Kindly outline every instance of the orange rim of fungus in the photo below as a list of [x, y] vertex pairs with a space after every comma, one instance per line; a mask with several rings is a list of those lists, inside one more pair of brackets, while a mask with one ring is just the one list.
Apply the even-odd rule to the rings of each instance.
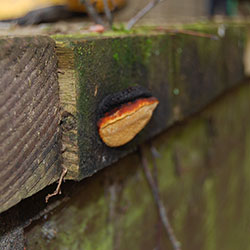
[[109, 112], [105, 113], [103, 117], [99, 119], [98, 123], [97, 123], [99, 130], [102, 128], [103, 128], [110, 124], [114, 123], [119, 120], [120, 120], [129, 115], [133, 114], [138, 111], [141, 107], [155, 103], [159, 104], [158, 103], [160, 102], [154, 97], [151, 97], [147, 98], [141, 98], [134, 101], [123, 104], [119, 107], [114, 109]]

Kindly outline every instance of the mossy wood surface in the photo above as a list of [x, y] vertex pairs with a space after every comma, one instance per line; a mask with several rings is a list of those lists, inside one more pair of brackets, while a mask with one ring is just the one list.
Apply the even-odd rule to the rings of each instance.
[[[102, 36], [71, 35], [23, 37], [0, 39], [0, 91], [1, 132], [0, 157], [0, 213], [21, 200], [35, 193], [59, 178], [60, 172], [60, 158], [62, 153], [62, 164], [69, 169], [66, 178], [80, 180], [111, 164], [135, 149], [141, 143], [154, 136], [178, 121], [200, 110], [226, 90], [239, 83], [244, 77], [243, 54], [244, 54], [246, 25], [225, 25], [225, 36], [216, 40], [204, 37], [186, 35], [172, 32], [158, 32], [147, 30], [128, 34], [120, 32], [112, 32]], [[137, 84], [145, 86], [159, 99], [160, 103], [150, 123], [135, 139], [123, 147], [109, 148], [102, 143], [97, 132], [97, 111], [99, 102], [107, 95]], [[193, 26], [200, 31], [216, 34], [218, 30], [218, 25]]]
[[[90, 176], [100, 169], [111, 164], [123, 156], [136, 149], [137, 145], [159, 133], [176, 122], [200, 110], [226, 90], [240, 82], [244, 77], [243, 57], [244, 53], [246, 28], [239, 26], [229, 26], [224, 29], [225, 35], [217, 40], [205, 37], [175, 33], [142, 33], [135, 35], [127, 34], [117, 37], [112, 36], [101, 38], [97, 37], [87, 38], [79, 36], [66, 35], [54, 36], [57, 46], [57, 52], [59, 60], [59, 69], [62, 73], [59, 77], [61, 103], [66, 112], [63, 121], [64, 130], [63, 137], [65, 148], [63, 155], [63, 163], [69, 170], [66, 178], [79, 180], [85, 177]], [[133, 140], [124, 146], [116, 148], [107, 147], [100, 139], [97, 128], [97, 116], [99, 103], [107, 95], [137, 84], [144, 86], [151, 91], [153, 95], [159, 99], [160, 103], [151, 121], [141, 133]], [[217, 34], [218, 26], [203, 26], [203, 31], [212, 34]], [[198, 27], [201, 33], [202, 25]]]
[[55, 44], [53, 40], [48, 37], [37, 36], [39, 37], [13, 38], [0, 39], [0, 184], [0, 212], [16, 204], [22, 199], [35, 193], [55, 181], [58, 177], [57, 171], [59, 155], [59, 130], [58, 126], [60, 121], [59, 108], [59, 102], [57, 74], [57, 59], [55, 55]]
[[[160, 155], [156, 160], [158, 166], [156, 174], [161, 195], [176, 235], [182, 245], [182, 250], [221, 250], [250, 249], [249, 227], [250, 219], [250, 153], [250, 124], [249, 107], [250, 87], [249, 82], [243, 86], [235, 89], [212, 104], [202, 112], [161, 134], [152, 141], [152, 145], [156, 148]], [[162, 227], [152, 195], [142, 170], [138, 155], [134, 154], [129, 156], [92, 177], [76, 184], [69, 182], [63, 185], [64, 200], [59, 207], [40, 220], [33, 223], [25, 229], [26, 249], [32, 250], [41, 249], [90, 250], [165, 249], [172, 249], [168, 239]], [[147, 151], [147, 157], [152, 166], [152, 156], [149, 149], [149, 145], [144, 145]]]

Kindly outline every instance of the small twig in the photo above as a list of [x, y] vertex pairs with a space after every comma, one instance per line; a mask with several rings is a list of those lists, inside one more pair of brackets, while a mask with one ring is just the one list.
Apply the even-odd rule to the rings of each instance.
[[63, 170], [60, 176], [56, 190], [51, 194], [48, 194], [45, 199], [46, 203], [48, 202], [49, 198], [50, 198], [58, 194], [60, 194], [61, 190], [60, 192], [60, 189], [63, 179], [67, 172], [67, 168], [65, 167], [63, 167]]
[[102, 19], [97, 12], [93, 6], [89, 1], [90, 0], [80, 0], [81, 3], [85, 5], [87, 12], [92, 19], [93, 19], [96, 24], [100, 24], [104, 26], [104, 23]]
[[167, 28], [161, 27], [157, 27], [156, 30], [161, 31], [163, 31], [176, 34], [178, 33], [180, 34], [184, 34], [193, 36], [209, 38], [214, 40], [218, 40], [219, 38], [219, 37], [213, 34], [210, 34], [204, 33], [188, 30], [169, 29]]
[[129, 30], [146, 14], [159, 3], [163, 0], [151, 0], [147, 5], [138, 12], [135, 16], [130, 19], [127, 25], [126, 29]]
[[108, 22], [111, 29], [113, 21], [113, 17], [112, 13], [109, 8], [108, 3], [108, 1], [107, 0], [103, 0], [104, 7], [104, 11]]
[[161, 221], [173, 247], [174, 250], [181, 250], [180, 244], [176, 238], [174, 234], [173, 230], [170, 224], [169, 220], [167, 216], [166, 210], [162, 201], [159, 195], [159, 191], [158, 188], [155, 183], [150, 171], [149, 166], [148, 168], [148, 163], [142, 148], [139, 148], [139, 150], [141, 157], [143, 170], [151, 189], [154, 199], [156, 203], [161, 220]]
[[157, 187], [158, 187], [158, 172], [156, 160], [159, 156], [160, 158], [160, 154], [159, 153], [154, 146], [150, 143], [150, 150], [152, 155], [153, 171], [153, 175], [154, 181]]
[[[153, 145], [151, 141], [150, 142], [150, 149], [152, 157], [153, 171], [153, 176], [156, 187], [159, 189], [158, 182], [158, 169], [156, 159], [160, 157], [160, 155], [156, 148]], [[158, 214], [157, 231], [157, 241], [156, 241], [158, 244], [156, 248], [156, 250], [160, 249], [160, 243], [162, 236], [162, 229], [161, 224], [162, 224], [160, 216]]]

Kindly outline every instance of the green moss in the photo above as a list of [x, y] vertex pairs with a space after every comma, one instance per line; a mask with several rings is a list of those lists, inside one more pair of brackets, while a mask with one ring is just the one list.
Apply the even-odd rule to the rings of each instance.
[[[110, 31], [108, 30], [101, 34], [93, 32], [78, 33], [72, 34], [55, 34], [50, 36], [57, 41], [65, 41], [88, 40], [108, 38], [126, 37], [137, 35], [154, 35], [165, 34], [165, 31], [157, 31], [156, 27], [152, 26], [145, 26], [137, 27], [129, 31], [124, 28], [124, 24], [115, 24]], [[227, 27], [238, 28], [243, 28], [250, 23], [248, 22], [236, 22], [228, 20], [221, 23], [211, 22], [207, 21], [184, 24], [171, 25], [167, 26], [166, 25], [166, 29], [173, 30], [179, 31], [184, 30], [189, 30], [196, 31], [204, 33], [213, 34], [217, 34], [218, 27], [222, 24]], [[168, 34], [172, 36], [176, 32], [172, 32]]]
[[119, 57], [118, 53], [114, 53], [113, 56], [114, 59], [118, 62], [119, 61]]
[[143, 57], [145, 58], [143, 58], [145, 62], [149, 62], [150, 58], [152, 54], [153, 43], [152, 39], [148, 38], [144, 41], [143, 40], [143, 44], [141, 46], [143, 53]]

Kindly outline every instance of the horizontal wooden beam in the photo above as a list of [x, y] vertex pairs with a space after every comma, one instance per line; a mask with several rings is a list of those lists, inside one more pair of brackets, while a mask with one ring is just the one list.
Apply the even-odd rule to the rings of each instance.
[[[64, 110], [66, 111], [62, 125], [70, 129], [64, 129], [63, 138], [63, 143], [65, 150], [62, 155], [63, 159], [63, 165], [69, 169], [66, 178], [80, 180], [113, 163], [136, 148], [140, 143], [151, 138], [175, 123], [200, 110], [225, 91], [240, 83], [244, 76], [243, 54], [244, 55], [246, 28], [238, 26], [225, 27], [223, 36], [216, 39], [212, 36], [203, 36], [199, 33], [189, 33], [185, 34], [172, 32], [165, 32], [150, 34], [144, 33], [137, 35], [126, 35], [117, 37], [95, 38], [74, 37], [70, 36], [56, 37], [57, 51], [59, 63], [59, 72], [60, 98]], [[98, 134], [97, 123], [98, 105], [106, 96], [134, 85], [141, 85], [148, 89], [153, 95], [159, 99], [160, 103], [150, 123], [136, 138], [124, 146], [116, 148], [110, 148], [103, 143]], [[218, 29], [217, 25], [209, 28], [204, 25], [203, 30], [217, 36]]]
[[[0, 153], [0, 213], [58, 179], [62, 165], [68, 169], [67, 179], [80, 180], [111, 164], [136, 149], [139, 144], [153, 137], [175, 123], [202, 109], [221, 94], [241, 82], [244, 77], [244, 67], [243, 60], [246, 41], [246, 25], [230, 25], [224, 27], [224, 34], [218, 39], [208, 36], [201, 36], [196, 33], [187, 34], [165, 31], [156, 32], [142, 31], [137, 34], [110, 35], [99, 37], [93, 37], [65, 35], [50, 37], [39, 36], [33, 37], [0, 38], [0, 118]], [[160, 103], [149, 124], [136, 138], [124, 146], [116, 148], [110, 148], [103, 143], [98, 135], [97, 124], [98, 106], [105, 96], [135, 85], [145, 86], [153, 95], [159, 99]], [[199, 27], [200, 31], [217, 34], [219, 25]]]

